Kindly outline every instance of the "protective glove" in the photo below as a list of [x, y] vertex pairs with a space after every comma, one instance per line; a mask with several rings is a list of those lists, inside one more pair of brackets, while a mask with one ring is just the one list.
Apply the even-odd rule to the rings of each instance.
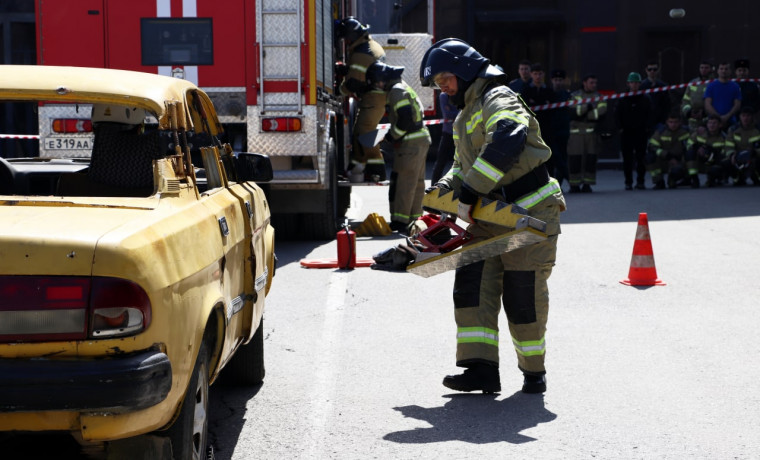
[[473, 191], [470, 187], [463, 183], [460, 192], [457, 217], [468, 223], [474, 223], [474, 220], [472, 216], [473, 207], [478, 197], [477, 193]]
[[427, 194], [432, 192], [438, 189], [447, 190], [451, 190], [451, 188], [447, 185], [443, 183], [437, 183], [425, 189], [424, 193]]

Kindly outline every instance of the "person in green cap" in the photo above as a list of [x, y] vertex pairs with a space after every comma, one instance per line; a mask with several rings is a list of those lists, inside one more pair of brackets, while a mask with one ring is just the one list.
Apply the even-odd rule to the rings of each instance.
[[627, 85], [629, 92], [618, 101], [616, 114], [621, 136], [621, 150], [623, 158], [625, 190], [633, 190], [633, 171], [635, 166], [636, 174], [636, 189], [645, 189], [645, 176], [646, 170], [645, 157], [647, 145], [647, 129], [652, 118], [651, 102], [648, 96], [638, 92], [641, 84], [641, 75], [636, 72], [630, 72], [627, 78]]

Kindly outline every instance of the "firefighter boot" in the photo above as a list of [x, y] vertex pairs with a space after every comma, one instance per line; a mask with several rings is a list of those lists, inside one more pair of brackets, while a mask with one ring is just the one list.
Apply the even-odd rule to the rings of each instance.
[[546, 381], [545, 374], [540, 375], [530, 374], [524, 372], [524, 381], [522, 389], [522, 393], [528, 393], [532, 394], [539, 393], [544, 393], [546, 390]]
[[694, 174], [692, 175], [691, 176], [691, 187], [694, 188], [698, 188], [700, 187], [700, 183], [698, 175]]
[[476, 364], [465, 369], [463, 374], [446, 376], [443, 380], [443, 385], [453, 390], [467, 392], [479, 390], [487, 394], [500, 392], [501, 388], [500, 383], [500, 379], [498, 367], [485, 364]]

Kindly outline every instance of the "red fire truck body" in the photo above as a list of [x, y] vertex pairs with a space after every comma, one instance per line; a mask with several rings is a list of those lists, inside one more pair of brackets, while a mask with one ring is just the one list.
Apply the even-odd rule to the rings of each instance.
[[[276, 174], [267, 189], [274, 219], [281, 223], [277, 231], [295, 229], [305, 238], [331, 238], [350, 201], [350, 186], [338, 186], [350, 152], [350, 106], [336, 91], [335, 63], [345, 59], [342, 49], [334, 47], [333, 20], [352, 14], [352, 6], [345, 0], [133, 0], [37, 0], [38, 64], [116, 68], [169, 75], [193, 81], [210, 96], [224, 125], [227, 141], [236, 149], [268, 154]], [[39, 112], [41, 157], [53, 150], [71, 157], [82, 156], [91, 146], [91, 133], [87, 132], [90, 107], [43, 105]], [[407, 34], [387, 39], [396, 53], [404, 54], [405, 62], [420, 62], [406, 55], [413, 51], [419, 58], [433, 38], [425, 34]], [[54, 132], [51, 121], [62, 118], [84, 121], [57, 125], [73, 127], [65, 132]], [[433, 110], [432, 91], [419, 90], [428, 111]], [[404, 77], [411, 84], [417, 84], [416, 67], [407, 67]], [[409, 39], [415, 46], [404, 46]]]

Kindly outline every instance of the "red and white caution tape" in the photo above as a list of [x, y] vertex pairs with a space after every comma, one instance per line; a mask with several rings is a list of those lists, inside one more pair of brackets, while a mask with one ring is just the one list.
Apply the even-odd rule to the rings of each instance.
[[[670, 85], [636, 91], [623, 92], [610, 95], [583, 99], [581, 100], [570, 100], [557, 103], [550, 103], [531, 107], [531, 110], [536, 111], [547, 110], [556, 108], [567, 107], [608, 100], [613, 99], [618, 99], [635, 95], [655, 93], [688, 87], [703, 83], [708, 84], [716, 80], [712, 79], [697, 82], [693, 82]], [[732, 81], [741, 82], [760, 82], [760, 79], [732, 79]]]
[[7, 134], [0, 134], [0, 139], [38, 139], [41, 137], [38, 135], [27, 135]]

